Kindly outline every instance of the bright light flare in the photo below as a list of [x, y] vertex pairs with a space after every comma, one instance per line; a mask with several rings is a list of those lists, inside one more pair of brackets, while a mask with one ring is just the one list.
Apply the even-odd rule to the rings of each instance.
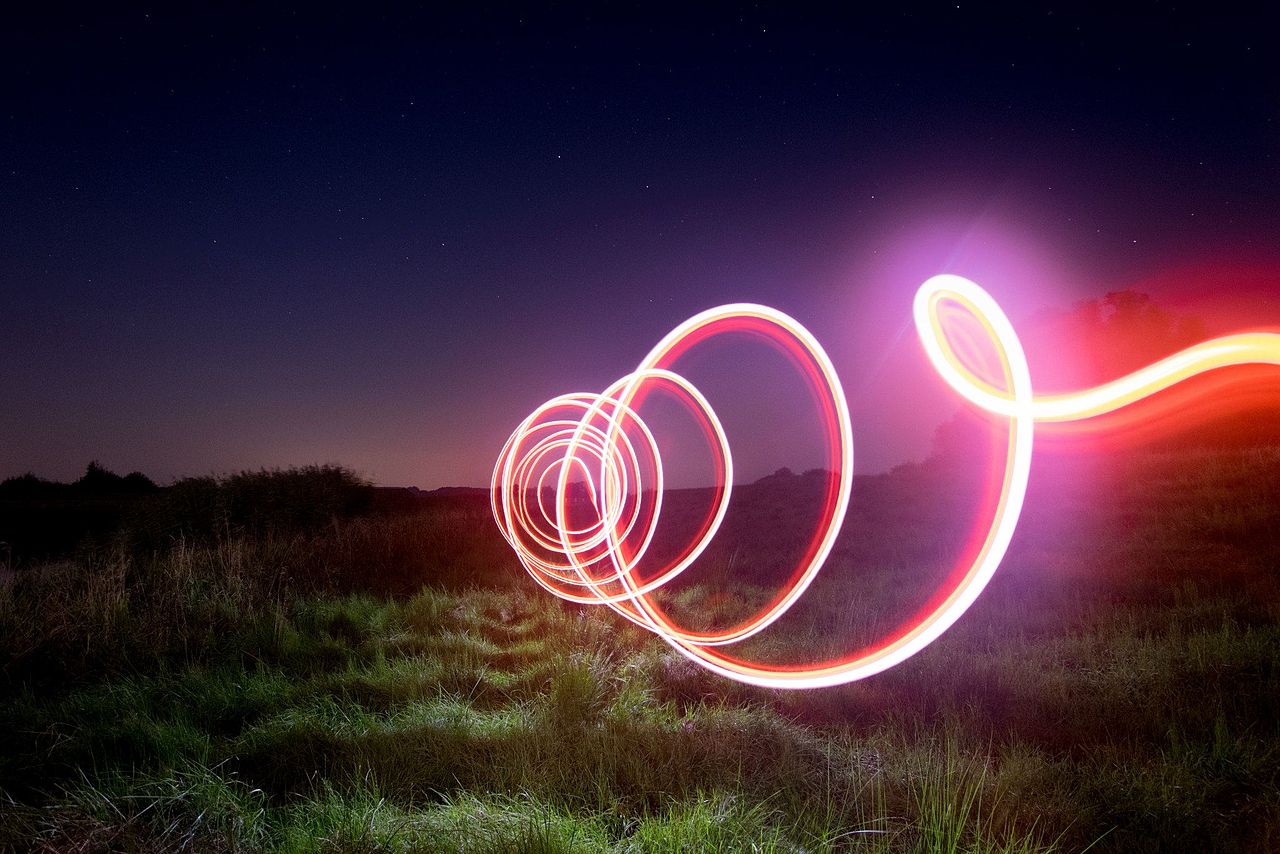
[[[829, 357], [811, 333], [787, 314], [757, 304], [732, 304], [701, 312], [669, 332], [635, 369], [600, 393], [575, 393], [553, 398], [528, 416], [505, 443], [493, 471], [491, 502], [500, 530], [534, 580], [555, 595], [577, 603], [602, 604], [655, 633], [696, 663], [731, 679], [772, 688], [812, 688], [847, 683], [879, 673], [919, 652], [956, 622], [984, 590], [1005, 555], [1021, 513], [1029, 479], [1035, 423], [1079, 421], [1109, 414], [1208, 371], [1243, 364], [1280, 365], [1280, 334], [1244, 333], [1205, 341], [1112, 382], [1069, 394], [1035, 397], [1024, 349], [1011, 323], [994, 299], [976, 284], [959, 276], [941, 275], [927, 280], [916, 293], [912, 314], [925, 354], [941, 378], [970, 404], [1007, 421], [1008, 439], [1000, 485], [985, 534], [975, 530], [974, 545], [921, 615], [892, 637], [832, 664], [785, 667], [734, 658], [718, 650], [762, 631], [784, 614], [808, 588], [830, 554], [848, 509], [853, 467], [852, 426], [844, 391]], [[696, 563], [722, 524], [732, 492], [733, 458], [724, 429], [709, 402], [691, 382], [669, 369], [679, 356], [711, 337], [742, 330], [764, 335], [793, 356], [818, 399], [827, 442], [828, 477], [820, 521], [789, 582], [768, 605], [740, 624], [717, 632], [692, 632], [672, 623], [648, 595]], [[718, 480], [712, 510], [689, 547], [642, 583], [635, 569], [650, 548], [662, 507], [663, 469], [658, 441], [636, 411], [646, 395], [660, 388], [676, 395], [698, 420], [713, 449]]]

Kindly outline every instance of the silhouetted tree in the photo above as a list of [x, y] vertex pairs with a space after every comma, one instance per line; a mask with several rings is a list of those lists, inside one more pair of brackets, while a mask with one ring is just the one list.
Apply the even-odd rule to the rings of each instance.
[[140, 472], [135, 471], [126, 475], [122, 480], [122, 485], [125, 491], [131, 494], [140, 495], [151, 494], [159, 491], [159, 487], [149, 478]]
[[97, 460], [89, 462], [84, 475], [73, 484], [80, 492], [89, 495], [105, 495], [118, 494], [124, 491], [124, 479], [101, 465]]
[[70, 488], [67, 484], [46, 480], [29, 472], [22, 475], [9, 478], [0, 483], [0, 499], [11, 500], [34, 500], [50, 498], [63, 494]]
[[115, 496], [132, 495], [145, 495], [158, 492], [159, 488], [152, 480], [140, 472], [135, 471], [122, 477], [107, 469], [95, 460], [88, 464], [85, 474], [72, 485], [81, 494], [96, 496], [111, 495]]

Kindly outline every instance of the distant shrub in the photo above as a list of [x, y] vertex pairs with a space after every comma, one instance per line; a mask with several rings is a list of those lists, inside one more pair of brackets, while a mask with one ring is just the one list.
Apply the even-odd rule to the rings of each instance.
[[99, 495], [116, 494], [120, 489], [123, 478], [107, 469], [95, 460], [88, 464], [84, 475], [72, 485], [82, 494]]
[[121, 478], [95, 461], [89, 464], [84, 475], [73, 483], [53, 482], [29, 473], [0, 482], [0, 539], [8, 543], [16, 564], [20, 565], [72, 555], [81, 549], [105, 545], [119, 529], [122, 521], [135, 505], [159, 491], [158, 487], [143, 474], [135, 472]]
[[136, 471], [122, 477], [107, 469], [96, 461], [88, 463], [85, 474], [75, 482], [69, 484], [47, 480], [29, 472], [0, 482], [0, 500], [13, 500], [17, 501], [94, 498], [110, 498], [146, 495], [158, 492], [160, 488], [145, 475]]
[[37, 500], [45, 500], [66, 495], [72, 489], [70, 485], [47, 480], [29, 472], [22, 475], [8, 478], [0, 482], [0, 500], [24, 501]]
[[121, 484], [125, 491], [130, 494], [151, 494], [159, 491], [159, 487], [149, 478], [140, 472], [134, 471], [124, 476], [121, 480]]
[[200, 542], [223, 540], [238, 536], [271, 537], [311, 533], [337, 520], [354, 517], [370, 511], [373, 489], [370, 483], [342, 466], [314, 465], [299, 468], [247, 471], [220, 478], [210, 476], [187, 478], [177, 481], [139, 509], [139, 513], [127, 523], [138, 546], [160, 548], [177, 539]]

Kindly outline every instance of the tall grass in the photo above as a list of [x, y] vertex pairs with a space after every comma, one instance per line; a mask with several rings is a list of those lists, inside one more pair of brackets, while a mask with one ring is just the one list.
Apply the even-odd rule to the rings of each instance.
[[[1057, 513], [1031, 513], [995, 583], [968, 616], [923, 654], [873, 680], [817, 692], [771, 692], [720, 680], [609, 612], [572, 607], [519, 582], [517, 568], [479, 507], [442, 505], [414, 516], [333, 519], [312, 532], [175, 539], [166, 549], [140, 550], [126, 537], [79, 560], [24, 570], [0, 584], [0, 848], [8, 850], [627, 851], [1269, 851], [1280, 847], [1280, 614], [1275, 593], [1274, 483], [1280, 482], [1280, 453], [1238, 452], [1187, 462], [1154, 456], [1117, 467], [1104, 502], [1051, 481]], [[853, 515], [863, 523], [903, 516], [896, 530], [864, 525], [841, 537], [834, 565], [774, 636], [761, 638], [750, 652], [783, 662], [836, 653], [885, 627], [878, 605], [906, 612], [954, 551], [941, 519], [963, 502], [963, 490], [922, 493], [928, 472], [908, 470], [865, 482]], [[770, 593], [716, 571], [660, 596], [662, 606], [684, 619], [731, 623]], [[781, 557], [759, 542], [721, 556], [749, 581]], [[758, 507], [739, 515], [747, 539]]]

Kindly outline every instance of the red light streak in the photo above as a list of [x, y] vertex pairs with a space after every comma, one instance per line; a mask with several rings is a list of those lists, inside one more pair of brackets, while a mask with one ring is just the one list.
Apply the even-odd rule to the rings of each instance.
[[[810, 688], [842, 684], [880, 673], [919, 652], [956, 622], [981, 594], [1003, 559], [1020, 516], [1028, 482], [1036, 423], [1086, 422], [1115, 426], [1105, 418], [1138, 401], [1210, 371], [1238, 365], [1280, 365], [1280, 333], [1242, 333], [1203, 342], [1111, 382], [1072, 393], [1035, 396], [1023, 347], [1011, 323], [992, 297], [970, 280], [938, 275], [921, 285], [913, 306], [914, 322], [927, 358], [946, 384], [971, 404], [1008, 422], [1004, 466], [986, 532], [975, 530], [971, 548], [921, 614], [897, 634], [834, 663], [784, 668], [731, 657], [718, 649], [761, 632], [785, 613], [809, 587], [832, 550], [848, 509], [853, 467], [852, 426], [844, 391], [828, 356], [809, 330], [782, 312], [761, 305], [733, 304], [711, 309], [685, 321], [660, 341], [635, 370], [600, 393], [576, 393], [553, 398], [530, 414], [506, 441], [493, 471], [491, 502], [500, 530], [534, 580], [553, 594], [577, 603], [602, 604], [657, 634], [691, 660], [730, 679], [773, 688]], [[648, 596], [694, 564], [720, 528], [732, 494], [733, 458], [722, 424], [700, 390], [670, 368], [680, 355], [716, 334], [749, 331], [769, 338], [793, 356], [817, 394], [826, 435], [828, 476], [821, 519], [790, 580], [769, 604], [740, 624], [718, 632], [692, 632], [675, 625]], [[651, 545], [662, 507], [663, 471], [658, 441], [637, 413], [641, 400], [658, 387], [677, 395], [700, 422], [714, 451], [718, 478], [713, 509], [690, 546], [647, 581], [641, 582], [635, 569]], [[975, 321], [982, 337], [976, 339], [961, 317]], [[984, 349], [994, 349], [994, 360], [980, 358]], [[583, 478], [575, 501], [574, 475]]]

